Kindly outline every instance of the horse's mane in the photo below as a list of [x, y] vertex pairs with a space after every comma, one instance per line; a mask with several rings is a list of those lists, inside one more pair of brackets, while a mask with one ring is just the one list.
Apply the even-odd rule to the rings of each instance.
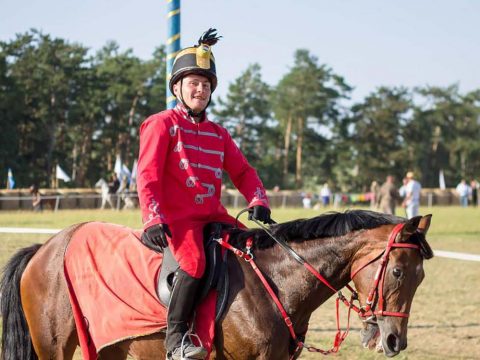
[[[282, 239], [288, 242], [303, 242], [313, 239], [342, 236], [350, 232], [362, 229], [370, 229], [389, 224], [397, 224], [405, 221], [405, 219], [391, 215], [365, 210], [348, 210], [342, 213], [338, 212], [329, 212], [313, 218], [307, 219], [300, 219], [278, 224], [272, 225], [270, 230], [273, 235]], [[261, 229], [251, 229], [247, 230], [233, 229], [230, 234], [230, 242], [235, 246], [243, 248], [248, 238], [253, 238], [254, 242], [254, 248], [263, 249], [272, 247], [275, 243], [266, 232]]]
[[[391, 215], [365, 210], [348, 210], [342, 213], [338, 212], [329, 212], [313, 218], [307, 219], [300, 219], [278, 224], [272, 225], [270, 231], [275, 237], [280, 238], [287, 242], [302, 242], [314, 239], [345, 236], [349, 232], [365, 229], [372, 229], [383, 225], [403, 223], [407, 219]], [[275, 242], [266, 232], [261, 229], [232, 229], [230, 232], [230, 243], [237, 248], [245, 248], [247, 238], [253, 238], [253, 247], [256, 249], [265, 249], [273, 246]], [[433, 252], [426, 240], [425, 235], [417, 232], [411, 237], [411, 241], [419, 244], [422, 256], [427, 259], [433, 257]]]

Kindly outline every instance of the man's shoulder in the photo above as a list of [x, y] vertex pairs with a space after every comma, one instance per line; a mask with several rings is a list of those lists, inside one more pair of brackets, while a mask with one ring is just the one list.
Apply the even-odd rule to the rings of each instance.
[[223, 137], [221, 138], [226, 138], [230, 137], [229, 131], [223, 126], [217, 123], [210, 120], [207, 120], [205, 123], [205, 127], [202, 129], [213, 132], [221, 136]]
[[173, 109], [167, 109], [162, 111], [151, 115], [147, 117], [147, 118], [144, 122], [160, 121], [172, 118], [174, 116], [174, 112]]
[[141, 126], [143, 127], [150, 126], [161, 126], [165, 124], [167, 124], [173, 121], [174, 117], [174, 112], [172, 109], [169, 109], [165, 110], [149, 116], [144, 120]]
[[209, 127], [216, 129], [220, 130], [218, 131], [228, 132], [228, 130], [223, 126], [209, 119], [207, 119], [206, 124], [208, 124]]

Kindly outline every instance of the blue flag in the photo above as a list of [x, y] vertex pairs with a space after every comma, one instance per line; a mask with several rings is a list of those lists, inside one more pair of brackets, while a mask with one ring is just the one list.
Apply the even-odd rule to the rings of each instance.
[[7, 188], [9, 189], [13, 189], [15, 185], [15, 181], [13, 177], [13, 174], [11, 168], [8, 169], [8, 173]]

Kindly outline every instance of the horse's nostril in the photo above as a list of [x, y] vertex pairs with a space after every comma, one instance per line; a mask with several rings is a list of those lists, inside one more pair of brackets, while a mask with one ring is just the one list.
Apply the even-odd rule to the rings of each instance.
[[387, 338], [387, 345], [390, 351], [395, 352], [397, 352], [401, 351], [400, 347], [400, 343], [399, 339], [396, 335], [392, 334], [389, 334]]

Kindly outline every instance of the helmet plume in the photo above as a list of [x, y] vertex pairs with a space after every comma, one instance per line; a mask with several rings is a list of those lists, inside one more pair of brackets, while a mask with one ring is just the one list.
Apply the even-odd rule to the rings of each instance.
[[210, 28], [202, 34], [198, 41], [198, 45], [205, 44], [210, 46], [215, 45], [222, 36], [218, 36], [217, 34], [217, 30], [213, 28]]

